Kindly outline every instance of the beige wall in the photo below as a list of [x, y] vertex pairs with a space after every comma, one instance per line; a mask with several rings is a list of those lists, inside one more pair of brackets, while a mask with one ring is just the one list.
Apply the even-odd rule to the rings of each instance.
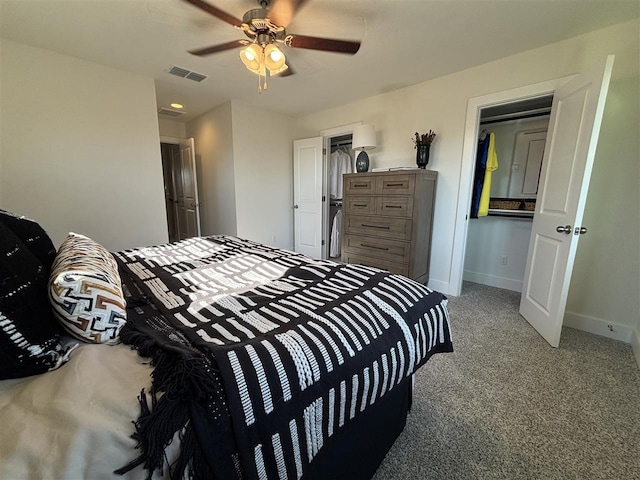
[[158, 118], [159, 128], [159, 132], [160, 136], [164, 136], [178, 138], [186, 138], [186, 124], [182, 122], [177, 121], [160, 117]]
[[373, 168], [414, 164], [411, 134], [432, 129], [439, 135], [431, 150], [430, 168], [439, 171], [432, 248], [431, 285], [446, 292], [454, 291], [450, 284], [453, 241], [457, 211], [467, 100], [471, 98], [566, 76], [585, 70], [611, 53], [616, 55], [613, 76], [593, 172], [592, 189], [588, 198], [584, 221], [591, 231], [581, 240], [576, 260], [574, 280], [569, 296], [568, 309], [578, 315], [638, 328], [640, 307], [638, 291], [640, 264], [638, 248], [640, 242], [638, 206], [639, 165], [638, 122], [639, 56], [639, 21], [636, 20], [509, 57], [450, 75], [298, 119], [298, 138], [315, 135], [321, 130], [358, 121], [376, 125], [379, 147], [370, 154]]
[[202, 115], [187, 124], [186, 133], [188, 137], [194, 137], [200, 202], [201, 206], [201, 229], [203, 235], [224, 234], [237, 235], [235, 183], [231, 101], [223, 105]]
[[1, 66], [0, 71], [0, 207], [35, 219], [47, 230], [57, 246], [70, 231], [87, 234], [111, 250], [167, 242], [167, 235], [155, 94], [153, 79], [125, 72], [49, 51], [4, 40], [0, 43]]
[[199, 190], [202, 204], [201, 213], [203, 235], [220, 234], [230, 234], [284, 248], [292, 248], [292, 186], [291, 131], [292, 119], [280, 114], [248, 107], [237, 101], [231, 101], [201, 116], [187, 124], [187, 135], [194, 137], [199, 175]]
[[291, 127], [293, 120], [289, 117], [275, 113], [248, 107], [237, 101], [233, 101], [233, 124], [235, 179], [236, 189], [236, 206], [239, 236], [283, 248], [293, 249], [293, 201], [292, 142]]

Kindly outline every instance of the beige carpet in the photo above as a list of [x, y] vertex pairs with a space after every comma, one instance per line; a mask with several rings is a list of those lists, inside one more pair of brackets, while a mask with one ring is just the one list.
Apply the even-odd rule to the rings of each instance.
[[399, 479], [593, 479], [613, 480], [640, 479], [640, 372], [629, 345], [568, 328], [563, 329], [560, 349], [551, 348], [518, 313], [520, 293], [465, 282], [462, 296], [451, 298], [449, 303], [455, 353], [435, 355], [417, 374], [413, 405], [406, 428], [375, 475], [374, 480]]

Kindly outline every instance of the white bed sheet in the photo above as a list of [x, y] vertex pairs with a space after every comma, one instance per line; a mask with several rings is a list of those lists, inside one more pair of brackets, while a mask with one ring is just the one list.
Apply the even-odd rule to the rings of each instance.
[[113, 470], [122, 466], [137, 456], [136, 443], [130, 436], [134, 430], [133, 420], [137, 419], [140, 409], [137, 398], [143, 386], [148, 392], [152, 368], [127, 345], [108, 346], [83, 344], [74, 351], [69, 362], [57, 370], [28, 378], [0, 381], [0, 479], [63, 479], [144, 478], [146, 473], [140, 466], [124, 477], [112, 474]]

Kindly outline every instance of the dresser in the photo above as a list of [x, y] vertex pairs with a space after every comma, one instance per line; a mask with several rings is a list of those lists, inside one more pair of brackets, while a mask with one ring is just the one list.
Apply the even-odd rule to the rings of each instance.
[[342, 250], [341, 262], [362, 264], [388, 270], [392, 273], [401, 274], [425, 284], [429, 278], [430, 250], [437, 172], [423, 169], [348, 174], [344, 175], [343, 188]]

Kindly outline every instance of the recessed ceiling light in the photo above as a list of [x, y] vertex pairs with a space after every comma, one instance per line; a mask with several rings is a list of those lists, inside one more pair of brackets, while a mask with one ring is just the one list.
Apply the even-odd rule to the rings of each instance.
[[171, 107], [179, 109], [182, 109], [183, 107], [183, 105], [179, 103], [171, 103]]

